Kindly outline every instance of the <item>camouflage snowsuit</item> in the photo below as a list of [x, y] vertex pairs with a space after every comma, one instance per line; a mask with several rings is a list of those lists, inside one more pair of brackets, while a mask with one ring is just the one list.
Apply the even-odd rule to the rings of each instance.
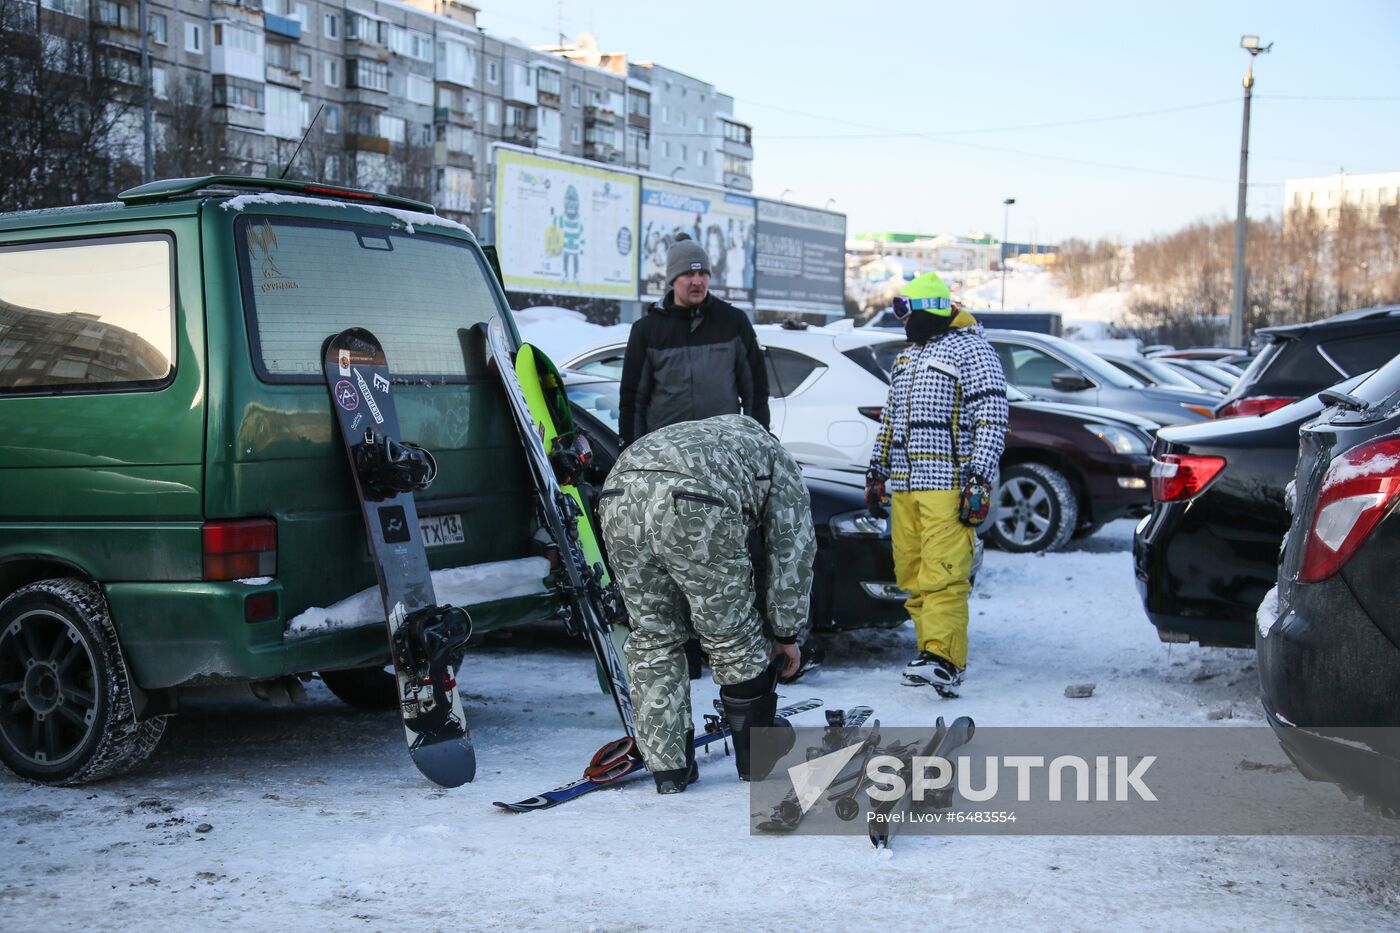
[[786, 639], [798, 635], [807, 620], [815, 545], [808, 493], [794, 459], [755, 420], [743, 415], [723, 415], [659, 428], [630, 445], [618, 459], [598, 499], [598, 513], [612, 571], [623, 595], [632, 628], [625, 649], [639, 747], [649, 768], [655, 771], [683, 768], [686, 761], [686, 731], [692, 725], [688, 669], [683, 646], [694, 630], [709, 658], [715, 682], [726, 686], [757, 678], [769, 665], [772, 647], [755, 604], [754, 571], [746, 545], [750, 532], [760, 531], [768, 550], [766, 616], [773, 637]]

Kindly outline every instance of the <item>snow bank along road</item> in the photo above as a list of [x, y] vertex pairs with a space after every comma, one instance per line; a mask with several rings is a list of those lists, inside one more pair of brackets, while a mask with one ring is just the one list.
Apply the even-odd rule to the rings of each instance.
[[[397, 715], [353, 712], [314, 683], [307, 703], [283, 710], [252, 701], [200, 700], [178, 716], [150, 764], [137, 774], [89, 787], [57, 790], [0, 778], [0, 929], [281, 930], [291, 928], [602, 930], [909, 929], [1394, 929], [1400, 912], [1400, 842], [1357, 838], [927, 838], [905, 836], [882, 858], [860, 838], [753, 838], [746, 833], [747, 795], [723, 757], [702, 758], [702, 781], [680, 797], [657, 798], [648, 781], [602, 792], [550, 812], [516, 816], [495, 811], [490, 800], [521, 797], [573, 778], [591, 751], [615, 733], [608, 697], [598, 692], [587, 649], [543, 627], [472, 652], [461, 675], [481, 766], [476, 782], [453, 792], [432, 788], [417, 775], [405, 754]], [[912, 648], [912, 632], [854, 633], [833, 641], [827, 664], [788, 696], [820, 696], [831, 706], [871, 705], [886, 723], [927, 723], [934, 714], [970, 714], [982, 725], [1229, 725], [1211, 714], [1259, 722], [1252, 653], [1162, 645], [1143, 616], [1131, 580], [1129, 522], [1118, 522], [1072, 551], [1038, 557], [990, 552], [973, 600], [971, 675], [962, 699], [948, 702], [896, 684]], [[1065, 685], [1089, 680], [1099, 685], [1090, 699], [1065, 699]], [[707, 679], [696, 684], [696, 710], [707, 709], [717, 690]]]

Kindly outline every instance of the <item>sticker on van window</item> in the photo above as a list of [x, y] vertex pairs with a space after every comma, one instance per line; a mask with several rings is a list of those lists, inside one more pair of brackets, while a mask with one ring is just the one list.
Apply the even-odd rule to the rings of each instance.
[[359, 404], [359, 396], [355, 389], [349, 382], [342, 380], [337, 383], [334, 390], [334, 396], [337, 402], [345, 411], [353, 411], [357, 409]]
[[277, 236], [272, 224], [266, 220], [259, 226], [248, 226], [247, 235], [250, 258], [257, 258], [259, 265], [258, 273], [262, 280], [258, 287], [264, 293], [272, 290], [295, 289], [300, 287], [298, 283], [280, 269], [276, 258]]

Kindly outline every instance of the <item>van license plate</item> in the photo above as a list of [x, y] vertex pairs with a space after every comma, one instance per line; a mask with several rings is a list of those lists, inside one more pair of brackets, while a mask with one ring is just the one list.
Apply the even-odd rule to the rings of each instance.
[[465, 538], [460, 514], [449, 514], [439, 516], [423, 517], [419, 519], [420, 534], [426, 548], [463, 543]]

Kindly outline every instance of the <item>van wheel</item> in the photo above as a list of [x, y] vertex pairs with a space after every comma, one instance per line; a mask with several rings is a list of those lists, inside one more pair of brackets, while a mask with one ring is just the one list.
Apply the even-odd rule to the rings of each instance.
[[398, 696], [396, 676], [390, 668], [378, 666], [320, 672], [320, 677], [334, 695], [349, 706], [360, 709], [380, 711], [398, 709]]
[[1056, 550], [1063, 547], [1070, 539], [1078, 524], [1078, 503], [1068, 480], [1057, 470], [1040, 463], [1022, 463], [1002, 471], [994, 497], [990, 528], [986, 536], [1000, 549], [1013, 552], [1026, 552]]
[[136, 766], [152, 753], [164, 731], [167, 717], [156, 717], [139, 723], [134, 721], [130, 686], [104, 597], [92, 583], [67, 578], [43, 580], [23, 587], [0, 602], [0, 761], [21, 777], [41, 783], [74, 785], [95, 781]]

